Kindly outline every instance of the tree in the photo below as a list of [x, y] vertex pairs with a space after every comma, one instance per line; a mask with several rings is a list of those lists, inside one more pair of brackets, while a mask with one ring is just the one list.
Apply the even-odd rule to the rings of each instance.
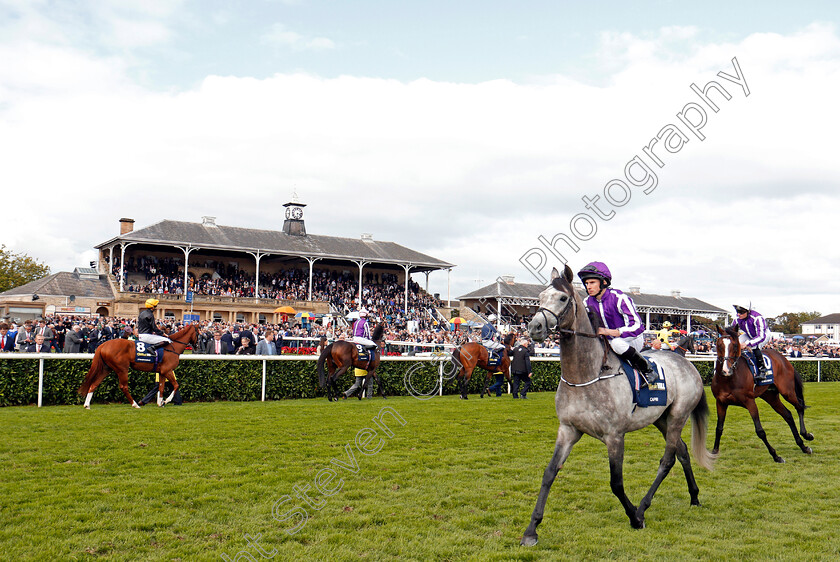
[[7, 250], [5, 245], [0, 245], [0, 292], [4, 292], [14, 288], [44, 277], [50, 274], [50, 268], [44, 264], [23, 253], [14, 253], [10, 250]]
[[813, 320], [822, 316], [820, 312], [814, 311], [810, 312], [793, 313], [787, 312], [768, 320], [768, 324], [771, 330], [788, 334], [796, 334], [801, 333], [801, 323]]

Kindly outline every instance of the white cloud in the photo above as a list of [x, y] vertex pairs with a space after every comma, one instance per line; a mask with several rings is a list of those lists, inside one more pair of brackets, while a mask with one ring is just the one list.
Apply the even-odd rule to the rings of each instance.
[[[667, 29], [660, 35], [680, 49], [659, 48], [660, 38], [621, 37], [611, 47], [629, 53], [604, 86], [597, 87], [559, 76], [524, 85], [500, 79], [473, 85], [420, 80], [409, 82], [348, 76], [327, 79], [305, 74], [280, 74], [264, 79], [210, 76], [187, 92], [150, 92], [128, 78], [129, 61], [121, 57], [103, 58], [77, 47], [7, 34], [0, 44], [0, 122], [1, 183], [7, 191], [6, 244], [64, 270], [88, 263], [92, 246], [117, 234], [117, 218], [131, 216], [139, 228], [165, 218], [198, 221], [202, 215], [216, 215], [220, 224], [272, 228], [282, 225], [282, 207], [295, 187], [307, 206], [308, 231], [349, 237], [372, 231], [376, 239], [394, 241], [460, 265], [453, 274], [453, 297], [473, 289], [477, 272], [487, 281], [507, 272], [531, 282], [517, 259], [543, 236], [567, 231], [571, 216], [586, 211], [581, 196], [602, 194], [605, 183], [623, 174], [624, 166], [687, 103], [698, 99], [688, 86], [718, 80], [733, 96], [708, 115], [704, 142], [692, 138], [678, 154], [665, 155], [657, 189], [648, 196], [637, 190], [611, 221], [598, 221], [599, 233], [571, 258], [574, 267], [596, 258], [612, 264], [619, 286], [638, 284], [651, 293], [677, 289], [721, 306], [750, 299], [771, 315], [787, 310], [840, 311], [834, 216], [840, 204], [840, 163], [834, 154], [833, 125], [839, 121], [833, 94], [840, 89], [840, 42], [834, 29], [820, 23], [791, 35], [758, 34], [732, 44], [701, 42], [693, 29]], [[737, 56], [752, 93], [747, 99], [738, 87], [715, 76], [720, 69], [732, 74], [731, 57]], [[273, 42], [300, 49], [317, 40], [275, 25]], [[446, 294], [446, 274], [432, 275], [432, 290]]]
[[323, 37], [307, 37], [296, 32], [290, 30], [284, 25], [280, 23], [274, 23], [266, 33], [261, 36], [261, 43], [290, 48], [295, 51], [314, 50], [312, 51], [325, 50], [329, 50], [335, 48], [335, 43], [330, 39]]

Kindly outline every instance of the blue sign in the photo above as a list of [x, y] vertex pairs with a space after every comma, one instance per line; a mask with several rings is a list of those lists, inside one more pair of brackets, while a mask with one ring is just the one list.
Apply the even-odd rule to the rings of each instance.
[[186, 293], [185, 302], [190, 303], [194, 302], [193, 301], [193, 295], [194, 295], [193, 291], [187, 291]]
[[183, 316], [183, 321], [186, 322], [199, 322], [200, 320], [200, 314], [196, 313], [184, 313]]

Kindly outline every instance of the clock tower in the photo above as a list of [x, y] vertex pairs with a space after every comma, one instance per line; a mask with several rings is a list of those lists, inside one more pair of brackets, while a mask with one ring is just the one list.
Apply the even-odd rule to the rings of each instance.
[[296, 196], [294, 202], [290, 202], [283, 205], [285, 208], [285, 220], [283, 226], [283, 232], [289, 235], [298, 236], [306, 236], [304, 217], [304, 213], [303, 208], [307, 205], [297, 202]]

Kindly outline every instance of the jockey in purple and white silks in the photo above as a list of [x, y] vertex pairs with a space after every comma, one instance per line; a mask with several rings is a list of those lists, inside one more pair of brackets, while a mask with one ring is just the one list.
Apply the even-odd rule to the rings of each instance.
[[363, 307], [359, 311], [359, 319], [353, 324], [353, 342], [369, 348], [371, 347], [376, 348], [377, 344], [371, 340], [371, 334], [369, 325], [367, 321], [368, 312]]
[[754, 310], [748, 309], [738, 305], [733, 305], [737, 313], [737, 317], [733, 322], [732, 327], [737, 325], [741, 333], [739, 337], [741, 349], [751, 349], [754, 357], [757, 369], [757, 373], [755, 377], [756, 382], [760, 382], [765, 379], [766, 369], [761, 348], [763, 348], [770, 339], [770, 333], [766, 321], [763, 316]]
[[604, 327], [598, 327], [598, 333], [608, 337], [611, 348], [616, 354], [642, 373], [651, 384], [657, 377], [647, 360], [639, 354], [644, 342], [643, 334], [644, 327], [631, 298], [619, 290], [610, 288], [612, 274], [603, 262], [590, 262], [577, 273], [586, 289], [588, 295], [586, 302], [588, 309], [598, 314]]

